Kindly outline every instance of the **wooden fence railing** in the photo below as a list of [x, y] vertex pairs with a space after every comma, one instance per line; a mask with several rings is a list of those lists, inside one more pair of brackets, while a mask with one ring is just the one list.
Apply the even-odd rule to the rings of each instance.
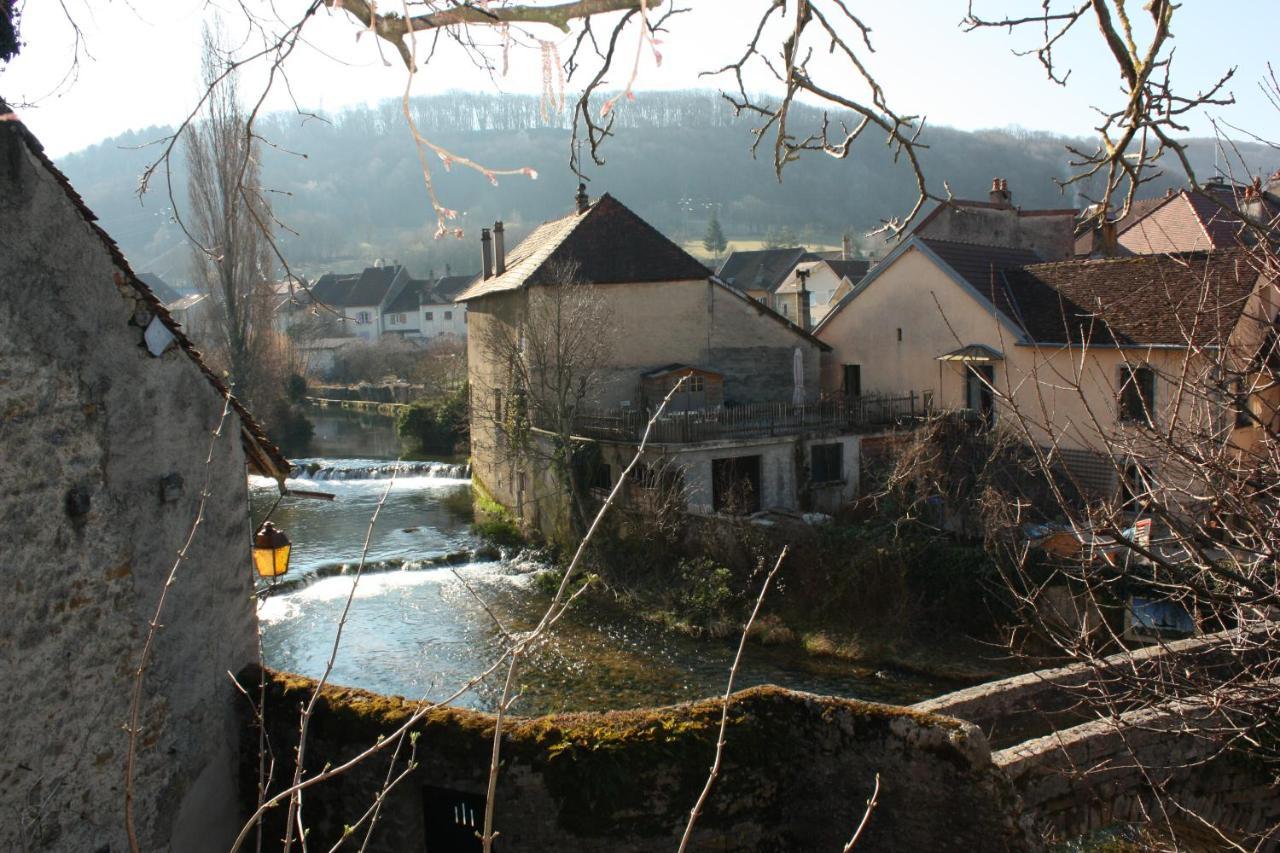
[[[928, 414], [932, 408], [932, 394], [911, 392], [903, 395], [866, 395], [854, 398], [803, 405], [783, 403], [762, 403], [695, 411], [665, 413], [654, 425], [649, 441], [656, 443], [693, 443], [717, 440], [788, 435], [824, 430], [847, 430], [893, 424]], [[575, 432], [587, 438], [621, 441], [639, 441], [649, 418], [648, 413], [634, 410], [618, 410], [607, 412], [582, 412], [575, 419]]]

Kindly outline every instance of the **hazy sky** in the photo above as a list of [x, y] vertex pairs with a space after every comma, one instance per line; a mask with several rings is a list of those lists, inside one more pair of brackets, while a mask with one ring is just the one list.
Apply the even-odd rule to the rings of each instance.
[[[198, 98], [201, 22], [221, 13], [234, 35], [240, 12], [232, 0], [129, 0], [66, 0], [66, 7], [82, 30], [87, 51], [74, 82], [64, 81], [76, 39], [59, 2], [26, 2], [22, 16], [23, 53], [0, 73], [0, 94], [11, 102], [35, 101], [20, 114], [55, 157], [80, 149], [122, 131], [179, 121]], [[930, 123], [965, 128], [1018, 126], [1078, 135], [1089, 134], [1097, 119], [1093, 106], [1116, 106], [1119, 79], [1093, 25], [1081, 26], [1063, 46], [1061, 62], [1073, 69], [1067, 88], [1049, 84], [1034, 57], [1015, 57], [1011, 50], [1035, 46], [1034, 32], [961, 31], [966, 0], [846, 0], [871, 28], [875, 52], [866, 59], [899, 113], [926, 115]], [[1239, 102], [1234, 107], [1210, 108], [1207, 113], [1264, 137], [1280, 140], [1280, 115], [1258, 90], [1273, 53], [1275, 24], [1280, 23], [1280, 3], [1275, 0], [1185, 0], [1175, 19], [1174, 79], [1190, 92], [1209, 86], [1232, 65], [1238, 68], [1229, 88]], [[303, 107], [330, 109], [402, 95], [408, 76], [392, 50], [382, 47], [391, 65], [384, 65], [371, 37], [355, 38], [360, 28], [346, 13], [323, 11], [305, 28], [306, 41], [287, 62], [289, 89], [278, 83], [266, 103], [269, 109], [290, 109], [289, 91]], [[673, 19], [659, 47], [664, 61], [658, 67], [650, 50], [641, 51], [637, 89], [714, 87], [721, 78], [699, 79], [698, 73], [730, 62], [741, 51], [768, 0], [682, 0], [692, 10]], [[424, 95], [456, 89], [537, 93], [542, 85], [542, 60], [538, 47], [512, 47], [507, 75], [492, 79], [453, 46], [443, 44], [432, 62], [413, 82], [413, 94]], [[611, 84], [623, 86], [639, 48], [633, 28], [621, 43]], [[1030, 14], [1040, 7], [1038, 0], [974, 0], [978, 12]], [[857, 82], [845, 68], [814, 60], [830, 87], [859, 93]], [[283, 18], [307, 5], [301, 0], [245, 1], [250, 8], [277, 9]], [[572, 40], [552, 28], [529, 31], [568, 52]], [[241, 85], [246, 95], [261, 91], [262, 77], [250, 74]], [[1193, 135], [1212, 133], [1207, 117], [1189, 120]], [[769, 90], [771, 77], [761, 72], [749, 80], [751, 86]], [[499, 38], [491, 33], [484, 36], [500, 62]], [[1133, 14], [1147, 18], [1132, 0]]]

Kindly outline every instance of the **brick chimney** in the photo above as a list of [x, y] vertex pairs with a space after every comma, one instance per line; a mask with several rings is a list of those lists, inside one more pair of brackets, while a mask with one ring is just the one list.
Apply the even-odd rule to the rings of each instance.
[[810, 294], [807, 288], [807, 279], [812, 271], [807, 269], [803, 270], [797, 269], [796, 274], [799, 288], [798, 295], [797, 323], [802, 330], [809, 331], [811, 311], [810, 304]]
[[493, 260], [491, 241], [490, 229], [486, 228], [482, 228], [481, 241], [482, 267], [481, 277], [485, 280], [489, 279], [493, 274], [492, 270]]
[[496, 221], [493, 229], [494, 247], [494, 262], [496, 275], [501, 275], [506, 271], [504, 232], [503, 221]]
[[989, 196], [992, 204], [999, 208], [1006, 209], [1011, 208], [1011, 194], [1008, 189], [1007, 180], [1000, 178], [994, 178]]
[[579, 214], [586, 212], [590, 204], [589, 196], [586, 191], [586, 187], [585, 183], [579, 183], [575, 197], [576, 209]]

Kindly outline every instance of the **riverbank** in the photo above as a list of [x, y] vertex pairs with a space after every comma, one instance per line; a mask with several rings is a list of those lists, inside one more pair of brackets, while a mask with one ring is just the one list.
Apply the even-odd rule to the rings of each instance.
[[[755, 600], [766, 572], [785, 544], [791, 550], [751, 632], [752, 645], [770, 647], [804, 659], [837, 661], [872, 671], [889, 669], [965, 685], [1000, 678], [1025, 670], [1026, 665], [1005, 652], [999, 625], [1008, 623], [1009, 603], [1000, 595], [996, 567], [979, 546], [956, 542], [942, 535], [897, 530], [873, 520], [812, 525], [797, 520], [685, 519], [679, 528], [656, 530], [641, 521], [624, 518], [605, 526], [589, 549], [583, 571], [596, 576], [595, 588], [583, 598], [587, 608], [614, 608], [670, 631], [696, 638], [736, 638]], [[553, 589], [561, 575], [551, 572], [542, 584]]]

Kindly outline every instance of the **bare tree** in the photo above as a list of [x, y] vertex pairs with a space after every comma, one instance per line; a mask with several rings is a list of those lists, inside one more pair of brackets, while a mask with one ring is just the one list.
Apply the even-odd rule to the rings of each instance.
[[575, 264], [561, 264], [548, 270], [548, 283], [528, 286], [515, 316], [492, 320], [472, 314], [472, 335], [477, 336], [479, 363], [474, 368], [472, 443], [489, 442], [495, 456], [519, 471], [551, 470], [555, 479], [557, 493], [542, 495], [532, 476], [533, 499], [552, 503], [570, 496], [572, 532], [581, 534], [589, 517], [580, 496], [583, 488], [575, 461], [583, 445], [574, 439], [574, 426], [589, 400], [595, 398], [606, 377], [602, 367], [608, 360], [615, 324], [608, 304], [597, 287], [581, 280]]
[[219, 48], [217, 35], [205, 29], [202, 60], [204, 80], [210, 91], [204, 117], [186, 128], [184, 138], [190, 176], [188, 188], [193, 243], [192, 254], [193, 278], [213, 303], [210, 344], [214, 361], [229, 374], [237, 394], [263, 408], [266, 385], [274, 378], [268, 374], [271, 350], [279, 343], [271, 326], [273, 261], [269, 241], [271, 212], [260, 185], [259, 147], [241, 110], [236, 74], [223, 74], [226, 63]]
[[[1209, 811], [1165, 780], [1204, 765], [1203, 790], [1214, 791], [1208, 771], [1220, 758], [1232, 763], [1233, 773], [1273, 778], [1280, 764], [1280, 453], [1280, 260], [1268, 243], [1245, 249], [1219, 250], [1226, 257], [1211, 266], [1193, 257], [1149, 258], [1134, 262], [1179, 270], [1148, 290], [1149, 310], [1177, 316], [1183, 341], [1157, 349], [1128, 346], [1117, 364], [1098, 355], [1116, 349], [1107, 328], [1120, 328], [1127, 295], [1098, 291], [1088, 319], [1098, 333], [1038, 352], [1029, 375], [989, 384], [1001, 417], [994, 429], [952, 417], [940, 421], [908, 443], [888, 484], [906, 522], [938, 523], [930, 508], [938, 500], [979, 520], [1017, 616], [1011, 649], [1038, 665], [1073, 664], [1082, 669], [1072, 686], [1075, 721], [1110, 721], [1125, 739], [1139, 732], [1125, 759], [1150, 780], [1139, 803], [1178, 849], [1189, 828], [1248, 850], [1280, 828], [1233, 825], [1236, 815]], [[1154, 731], [1178, 746], [1175, 757], [1142, 749]], [[1082, 776], [1106, 772], [1113, 762], [1074, 769]]]

